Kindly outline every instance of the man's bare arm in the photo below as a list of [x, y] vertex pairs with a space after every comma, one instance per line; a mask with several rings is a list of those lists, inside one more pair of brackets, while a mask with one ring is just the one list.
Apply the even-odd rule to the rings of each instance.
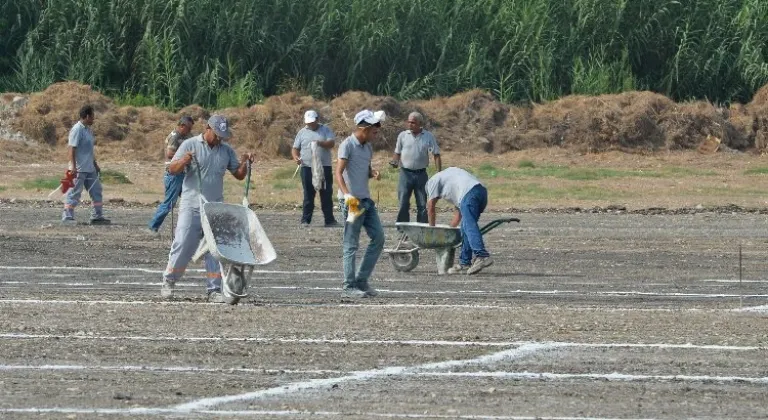
[[340, 189], [343, 194], [349, 194], [349, 191], [343, 177], [343, 173], [348, 163], [347, 159], [338, 159], [337, 165], [335, 173], [335, 178], [336, 182]]
[[72, 171], [75, 172], [77, 171], [76, 160], [76, 147], [69, 146], [68, 149], [68, 158], [71, 164]]
[[442, 164], [441, 155], [434, 155], [434, 158], [437, 171], [440, 172], [442, 169]]
[[454, 212], [454, 215], [452, 220], [450, 224], [451, 227], [458, 227], [461, 222], [462, 218], [460, 210], [457, 207]]
[[439, 198], [433, 198], [435, 199], [430, 199], [427, 204], [427, 208], [428, 222], [430, 226], [435, 226], [436, 222], [436, 203], [438, 202]]

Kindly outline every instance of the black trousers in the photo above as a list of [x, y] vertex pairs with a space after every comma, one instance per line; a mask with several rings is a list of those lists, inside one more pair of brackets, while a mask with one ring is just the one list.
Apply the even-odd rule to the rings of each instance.
[[[314, 202], [316, 194], [316, 190], [312, 184], [312, 171], [311, 167], [302, 166], [301, 170], [303, 190], [304, 194], [303, 205], [302, 223], [310, 224], [315, 206]], [[333, 211], [332, 192], [333, 194], [333, 175], [331, 166], [324, 166], [325, 184], [325, 189], [319, 191], [320, 195], [321, 207], [325, 220], [325, 224], [330, 224], [335, 222]]]

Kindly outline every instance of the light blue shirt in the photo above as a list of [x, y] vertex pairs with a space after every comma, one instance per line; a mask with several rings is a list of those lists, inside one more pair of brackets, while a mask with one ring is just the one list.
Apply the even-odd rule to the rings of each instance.
[[[316, 131], [311, 130], [306, 126], [299, 131], [294, 140], [293, 148], [300, 150], [300, 157], [302, 161], [302, 166], [311, 167], [312, 157], [311, 145], [313, 142], [335, 140], [335, 135], [331, 129], [325, 125], [320, 124]], [[323, 166], [332, 166], [332, 161], [331, 150], [318, 146], [317, 152], [320, 156], [321, 162]]]
[[226, 143], [221, 143], [211, 149], [201, 134], [184, 141], [179, 147], [174, 156], [173, 160], [179, 160], [188, 152], [193, 152], [199, 164], [202, 185], [199, 185], [198, 168], [193, 159], [187, 168], [183, 183], [180, 207], [189, 208], [199, 208], [199, 191], [208, 202], [223, 202], [223, 180], [227, 169], [233, 174], [240, 165], [233, 147]]
[[[369, 187], [369, 176], [373, 152], [371, 143], [361, 144], [355, 136], [351, 135], [340, 144], [337, 158], [346, 160], [347, 163], [343, 173], [343, 177], [350, 194], [359, 199], [371, 198]], [[343, 196], [340, 189], [339, 196]]]
[[428, 180], [426, 187], [429, 201], [436, 198], [444, 199], [452, 204], [456, 207], [459, 207], [463, 198], [472, 188], [481, 183], [478, 179], [465, 170], [454, 167], [450, 167], [436, 174]]
[[440, 155], [440, 149], [435, 138], [430, 131], [422, 130], [418, 135], [414, 135], [411, 130], [402, 131], [398, 136], [395, 151], [395, 153], [400, 155], [401, 167], [411, 170], [420, 170], [429, 167], [429, 153], [436, 155]]
[[80, 121], [74, 125], [70, 131], [68, 141], [68, 145], [75, 148], [75, 152], [76, 168], [77, 172], [90, 173], [96, 171], [94, 162], [95, 158], [94, 153], [94, 148], [95, 138], [91, 129]]

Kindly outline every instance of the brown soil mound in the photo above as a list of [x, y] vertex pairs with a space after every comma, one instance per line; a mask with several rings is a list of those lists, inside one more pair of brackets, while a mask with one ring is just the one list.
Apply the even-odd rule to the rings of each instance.
[[[403, 130], [408, 113], [415, 110], [425, 115], [428, 129], [434, 132], [443, 150], [470, 153], [500, 153], [531, 148], [562, 147], [584, 153], [614, 150], [633, 151], [650, 151], [674, 149], [694, 149], [709, 136], [718, 137], [728, 148], [743, 150], [768, 147], [768, 85], [759, 91], [752, 102], [744, 106], [736, 104], [727, 109], [720, 109], [707, 102], [676, 103], [664, 96], [649, 92], [630, 92], [616, 95], [572, 96], [546, 103], [529, 106], [511, 106], [499, 103], [487, 92], [474, 90], [449, 97], [400, 103], [391, 97], [377, 97], [364, 92], [352, 91], [326, 102], [293, 93], [270, 97], [262, 103], [249, 108], [233, 108], [216, 111], [230, 118], [235, 136], [232, 142], [239, 150], [254, 150], [264, 158], [289, 156], [295, 134], [303, 126], [302, 115], [308, 109], [316, 109], [340, 139], [348, 136], [353, 128], [352, 118], [360, 109], [385, 110], [388, 118], [374, 147], [378, 150], [393, 150], [398, 133]], [[84, 85], [67, 82], [55, 84], [42, 92], [31, 95], [28, 103], [13, 121], [14, 126], [27, 136], [44, 144], [61, 147], [66, 144], [69, 129], [76, 122], [79, 108], [86, 103], [93, 105], [98, 115], [94, 127], [100, 156], [133, 160], [144, 159], [161, 160], [164, 137], [172, 130], [181, 115], [190, 115], [199, 123], [194, 130], [199, 131], [212, 111], [193, 104], [173, 114], [150, 107], [117, 107], [113, 101]]]

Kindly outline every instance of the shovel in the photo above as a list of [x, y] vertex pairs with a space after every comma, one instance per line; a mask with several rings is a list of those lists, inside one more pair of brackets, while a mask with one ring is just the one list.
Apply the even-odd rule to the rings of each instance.
[[245, 194], [242, 203], [244, 207], [249, 208], [249, 202], [248, 197], [251, 181], [251, 172], [252, 164], [250, 160], [249, 160], [247, 164], [247, 172], [246, 179]]

